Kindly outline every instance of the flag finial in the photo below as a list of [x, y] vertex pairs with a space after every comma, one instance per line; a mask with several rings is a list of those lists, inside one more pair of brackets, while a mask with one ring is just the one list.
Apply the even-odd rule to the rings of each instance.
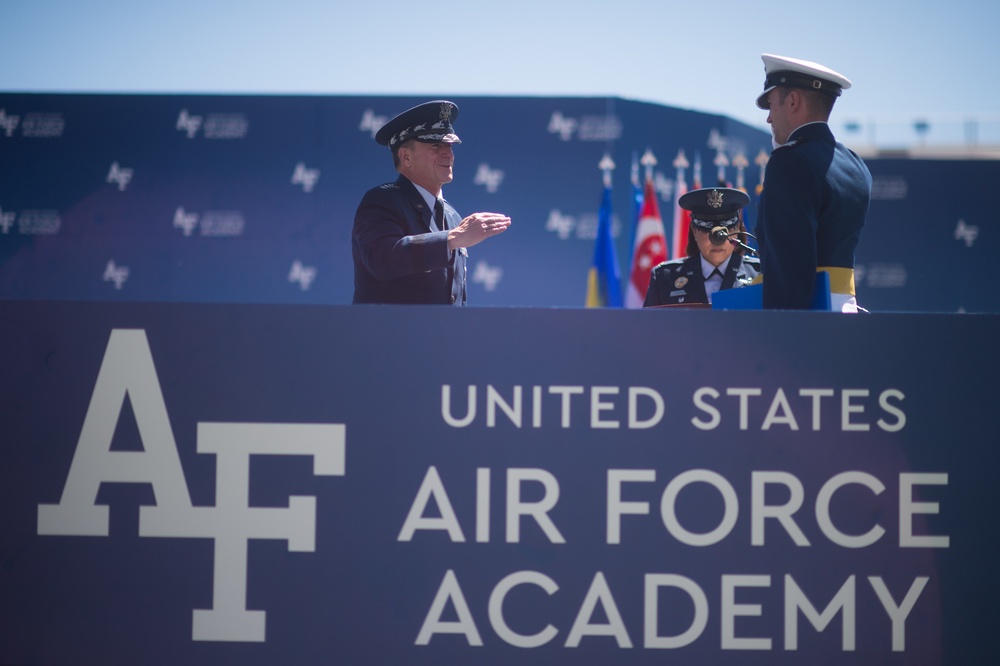
[[647, 148], [641, 159], [641, 163], [645, 168], [645, 173], [648, 180], [652, 179], [653, 168], [657, 164], [657, 160], [651, 149]]
[[678, 153], [672, 164], [676, 169], [685, 169], [690, 165], [685, 155], [683, 148], [680, 148]]
[[603, 157], [599, 163], [598, 167], [603, 173], [604, 183], [605, 187], [610, 187], [611, 183], [611, 171], [615, 169], [615, 164], [609, 153], [605, 153]]

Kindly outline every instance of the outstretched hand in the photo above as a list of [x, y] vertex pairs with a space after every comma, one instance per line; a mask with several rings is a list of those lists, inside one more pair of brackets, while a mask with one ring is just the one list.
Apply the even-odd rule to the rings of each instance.
[[470, 247], [505, 231], [511, 225], [511, 218], [499, 213], [477, 212], [463, 219], [460, 225], [450, 230], [448, 236], [448, 245], [450, 251], [463, 247]]

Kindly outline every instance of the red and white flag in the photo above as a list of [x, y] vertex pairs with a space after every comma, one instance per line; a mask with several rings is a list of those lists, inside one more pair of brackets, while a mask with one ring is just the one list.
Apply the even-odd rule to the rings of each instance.
[[667, 259], [667, 243], [657, 201], [657, 196], [650, 171], [648, 169], [644, 187], [643, 203], [636, 230], [629, 280], [626, 289], [625, 308], [642, 308], [650, 281], [652, 268]]

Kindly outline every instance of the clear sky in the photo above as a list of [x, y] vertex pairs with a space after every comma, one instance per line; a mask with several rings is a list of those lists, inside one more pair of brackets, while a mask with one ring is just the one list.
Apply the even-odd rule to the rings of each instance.
[[973, 117], [1000, 124], [1000, 3], [996, 0], [836, 0], [832, 2], [699, 0], [502, 0], [498, 2], [439, 0], [431, 2], [391, 0], [0, 0], [0, 92], [139, 92], [452, 95], [615, 96], [722, 114], [765, 128], [766, 114], [753, 105], [764, 79], [760, 54], [766, 52], [818, 61], [846, 75], [855, 84], [836, 105], [834, 120], [913, 125], [913, 120], [926, 119], [935, 127]]

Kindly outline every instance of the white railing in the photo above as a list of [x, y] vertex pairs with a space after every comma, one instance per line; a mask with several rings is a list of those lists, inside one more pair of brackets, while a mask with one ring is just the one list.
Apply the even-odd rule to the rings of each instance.
[[853, 149], [866, 152], [907, 151], [914, 153], [943, 153], [950, 152], [991, 156], [1000, 154], [1000, 115], [955, 116], [915, 116], [911, 118], [885, 118], [869, 119], [851, 118], [831, 119], [831, 127], [838, 138]]

